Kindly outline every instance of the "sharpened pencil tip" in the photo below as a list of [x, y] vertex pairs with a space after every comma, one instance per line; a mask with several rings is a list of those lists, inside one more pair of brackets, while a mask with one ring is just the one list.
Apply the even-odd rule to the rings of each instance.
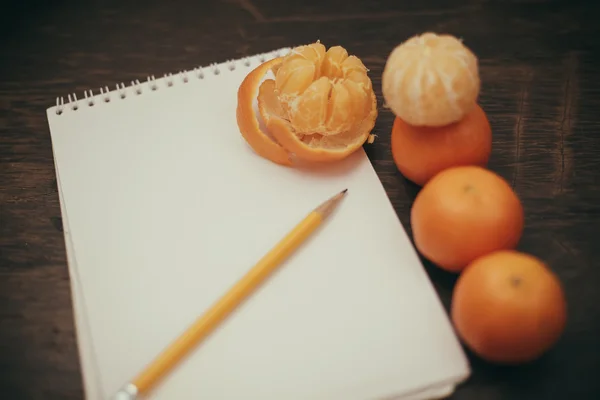
[[345, 195], [348, 189], [344, 189], [333, 196], [324, 202], [313, 210], [321, 214], [324, 218], [328, 216], [342, 199]]

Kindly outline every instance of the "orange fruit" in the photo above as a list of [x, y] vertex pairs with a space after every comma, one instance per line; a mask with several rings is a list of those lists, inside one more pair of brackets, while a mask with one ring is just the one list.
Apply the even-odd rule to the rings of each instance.
[[475, 259], [493, 251], [514, 248], [518, 243], [522, 234], [524, 222], [524, 212], [521, 202], [508, 183], [501, 177], [493, 172], [479, 166], [459, 166], [446, 169], [435, 176], [420, 191], [414, 201], [411, 210], [411, 225], [415, 246], [422, 255], [441, 268], [451, 272], [459, 272]]
[[535, 360], [555, 345], [565, 328], [567, 311], [565, 296], [559, 279], [541, 260], [528, 254], [509, 250], [504, 250], [491, 253], [474, 260], [460, 275], [454, 288], [451, 306], [451, 317], [457, 333], [462, 340], [475, 354], [490, 362], [506, 364], [517, 364]]
[[393, 125], [391, 137], [391, 148], [394, 162], [401, 173], [408, 179], [418, 185], [422, 186], [430, 179], [441, 171], [450, 167], [462, 165], [476, 165], [485, 167], [489, 160], [492, 148], [492, 130], [484, 110], [477, 103], [474, 108], [458, 122], [438, 127], [418, 127], [407, 123], [397, 116]]
[[393, 112], [409, 124], [419, 126], [442, 126], [458, 121], [471, 111], [475, 105], [480, 89], [480, 81], [477, 56], [453, 35], [429, 33], [413, 36], [393, 49], [386, 62], [382, 77], [382, 88], [384, 99]]
[[[296, 47], [286, 56], [263, 63], [246, 76], [238, 91], [237, 122], [241, 133], [251, 147], [261, 156], [282, 165], [292, 165], [296, 162], [331, 162], [345, 158], [357, 150], [367, 141], [373, 141], [370, 133], [374, 126], [377, 115], [377, 102], [367, 70], [358, 57], [349, 55], [342, 46], [334, 46], [326, 50], [324, 45], [318, 42], [308, 45]], [[254, 99], [258, 104], [258, 116], [254, 109]], [[274, 78], [266, 77], [273, 72]], [[260, 129], [263, 122], [265, 130]]]

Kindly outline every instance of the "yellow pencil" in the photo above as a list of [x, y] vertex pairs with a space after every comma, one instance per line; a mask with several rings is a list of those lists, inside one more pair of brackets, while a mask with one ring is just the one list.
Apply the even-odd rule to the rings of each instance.
[[203, 339], [207, 337], [218, 325], [224, 319], [241, 303], [297, 248], [308, 238], [332, 212], [348, 190], [345, 189], [320, 205], [312, 211], [297, 225], [240, 280], [203, 315], [198, 319], [139, 374], [114, 395], [113, 400], [132, 400], [137, 399], [149, 392], [158, 382], [165, 375], [195, 346]]

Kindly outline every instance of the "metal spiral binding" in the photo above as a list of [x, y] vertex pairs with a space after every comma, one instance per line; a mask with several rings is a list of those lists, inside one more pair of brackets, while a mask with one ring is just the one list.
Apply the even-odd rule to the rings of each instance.
[[265, 62], [267, 58], [282, 56], [289, 52], [291, 48], [282, 48], [282, 49], [267, 53], [260, 54], [235, 60], [228, 60], [223, 63], [212, 63], [204, 67], [199, 66], [189, 70], [183, 70], [174, 74], [170, 73], [166, 73], [163, 77], [158, 79], [153, 75], [148, 76], [145, 81], [133, 80], [128, 87], [123, 83], [117, 83], [114, 90], [109, 90], [108, 86], [100, 87], [99, 94], [94, 94], [92, 90], [85, 90], [83, 94], [83, 98], [78, 98], [75, 93], [67, 95], [66, 103], [64, 97], [56, 97], [55, 113], [60, 116], [67, 110], [75, 111], [80, 110], [82, 106], [93, 107], [102, 102], [109, 103], [114, 100], [123, 100], [129, 97], [141, 95], [146, 91], [157, 91], [163, 88], [168, 88], [180, 84], [186, 84], [192, 81], [193, 79], [202, 80], [206, 79], [208, 75], [220, 75], [223, 69], [230, 71], [235, 71], [240, 66], [247, 68], [252, 67], [252, 61]]

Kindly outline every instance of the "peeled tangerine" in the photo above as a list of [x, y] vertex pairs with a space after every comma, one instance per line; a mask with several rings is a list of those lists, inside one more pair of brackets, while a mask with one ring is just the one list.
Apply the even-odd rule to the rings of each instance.
[[[238, 91], [237, 121], [241, 134], [257, 154], [279, 164], [292, 165], [296, 162], [327, 162], [343, 159], [358, 149], [373, 137], [370, 133], [374, 126], [377, 115], [377, 102], [367, 70], [359, 58], [348, 54], [344, 47], [334, 46], [327, 50], [323, 44], [317, 42], [295, 48], [286, 56], [273, 59], [260, 65], [246, 76]], [[254, 99], [257, 99], [260, 117], [266, 128], [266, 132], [261, 129], [259, 120], [253, 107]], [[274, 79], [264, 79], [269, 72], [274, 72]]]
[[425, 33], [413, 37], [400, 44], [390, 54], [386, 63], [382, 77], [382, 92], [387, 105], [395, 115], [410, 125], [419, 126], [443, 126], [459, 121], [475, 107], [480, 88], [477, 57], [459, 40], [452, 35], [438, 35], [434, 33]]

